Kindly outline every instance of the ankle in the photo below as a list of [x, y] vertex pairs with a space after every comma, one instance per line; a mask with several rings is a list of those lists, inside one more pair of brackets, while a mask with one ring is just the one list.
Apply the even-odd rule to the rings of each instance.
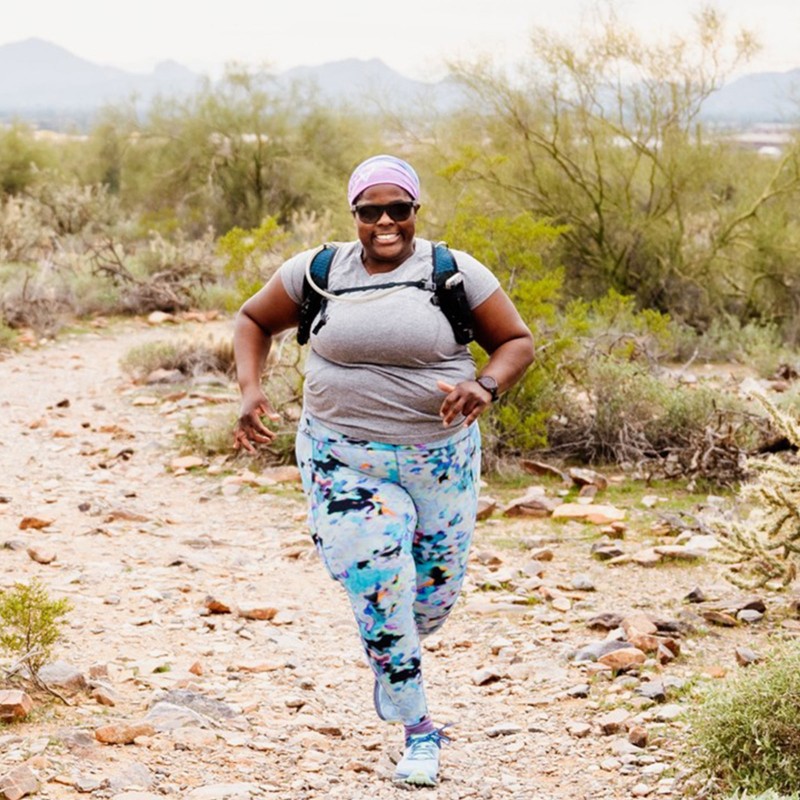
[[420, 722], [413, 725], [404, 725], [406, 737], [414, 735], [428, 734], [434, 732], [436, 729], [432, 720], [429, 716], [424, 718]]

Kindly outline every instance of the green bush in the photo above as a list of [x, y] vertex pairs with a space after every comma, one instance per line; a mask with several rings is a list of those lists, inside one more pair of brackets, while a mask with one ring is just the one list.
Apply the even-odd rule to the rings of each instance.
[[721, 797], [734, 792], [762, 793], [771, 791], [790, 794], [800, 786], [800, 670], [796, 667], [800, 661], [800, 642], [791, 642], [778, 645], [763, 663], [755, 665], [710, 688], [692, 713], [688, 757], [700, 779], [707, 782], [712, 796]]
[[157, 369], [177, 370], [189, 377], [214, 372], [229, 376], [234, 370], [233, 348], [230, 340], [216, 341], [212, 339], [207, 342], [194, 342], [182, 340], [164, 340], [137, 346], [128, 351], [120, 361], [120, 367], [137, 380], [142, 380]]
[[44, 585], [33, 579], [29, 584], [17, 583], [10, 589], [0, 593], [0, 647], [10, 653], [17, 662], [26, 666], [34, 679], [43, 664], [50, 659], [53, 647], [62, 635], [63, 618], [72, 607], [67, 599], [51, 600]]

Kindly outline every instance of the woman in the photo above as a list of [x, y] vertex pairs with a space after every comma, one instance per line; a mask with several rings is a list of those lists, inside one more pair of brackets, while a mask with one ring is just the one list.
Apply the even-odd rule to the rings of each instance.
[[[348, 199], [355, 221], [357, 240], [337, 247], [329, 273], [325, 307], [312, 326], [304, 390], [304, 406], [295, 449], [309, 503], [309, 519], [315, 544], [330, 575], [342, 585], [348, 595], [375, 680], [373, 698], [380, 718], [404, 723], [406, 749], [393, 778], [403, 784], [436, 785], [443, 732], [435, 728], [428, 711], [422, 680], [420, 637], [440, 629], [458, 598], [476, 518], [480, 464], [480, 435], [476, 421], [498, 395], [518, 381], [533, 358], [532, 336], [490, 270], [464, 252], [454, 252], [472, 312], [475, 338], [490, 356], [479, 378], [467, 346], [457, 343], [450, 322], [432, 299], [432, 244], [414, 236], [421, 189], [416, 172], [407, 162], [382, 154], [360, 164], [349, 179]], [[234, 345], [242, 402], [233, 445], [250, 451], [276, 436], [261, 420], [279, 418], [261, 386], [262, 372], [273, 336], [299, 323], [305, 273], [314, 253], [306, 251], [285, 262], [264, 287], [243, 305], [236, 320]]]

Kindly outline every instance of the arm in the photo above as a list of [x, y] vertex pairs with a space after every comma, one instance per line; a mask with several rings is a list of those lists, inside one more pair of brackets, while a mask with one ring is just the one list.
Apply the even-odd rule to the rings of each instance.
[[[532, 335], [508, 296], [502, 289], [498, 289], [473, 310], [476, 342], [491, 356], [481, 374], [493, 377], [497, 382], [499, 391], [505, 391], [518, 381], [533, 360], [534, 352]], [[448, 393], [442, 404], [440, 411], [445, 426], [450, 425], [459, 414], [465, 415], [465, 425], [471, 424], [491, 403], [491, 394], [475, 381], [464, 381], [455, 386], [439, 382], [439, 388]]]
[[237, 378], [242, 395], [240, 415], [234, 427], [234, 449], [242, 448], [254, 452], [254, 443], [270, 443], [276, 434], [265, 426], [261, 420], [263, 414], [274, 420], [279, 417], [261, 388], [261, 378], [274, 335], [297, 325], [299, 318], [299, 307], [287, 293], [277, 272], [261, 290], [243, 304], [236, 318], [233, 341]]

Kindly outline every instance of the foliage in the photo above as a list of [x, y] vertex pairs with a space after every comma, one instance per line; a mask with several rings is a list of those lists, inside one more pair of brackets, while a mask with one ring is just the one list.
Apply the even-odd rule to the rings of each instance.
[[715, 797], [727, 796], [731, 792], [748, 792], [754, 794], [771, 791], [790, 794], [800, 785], [800, 674], [796, 667], [800, 656], [800, 643], [790, 642], [776, 646], [762, 664], [757, 664], [710, 688], [695, 707], [691, 719], [691, 730], [687, 755], [700, 776], [708, 781], [707, 790]]
[[217, 373], [232, 376], [234, 369], [232, 342], [228, 340], [202, 342], [172, 339], [159, 341], [134, 347], [125, 354], [120, 362], [121, 369], [138, 380], [143, 380], [151, 373], [158, 369], [179, 371], [189, 378], [208, 373]]
[[68, 599], [52, 600], [44, 586], [34, 578], [29, 584], [17, 583], [10, 589], [0, 592], [0, 646], [15, 658], [18, 664], [26, 666], [34, 678], [42, 666], [50, 659], [53, 647], [62, 636], [63, 617], [68, 613], [71, 607]]
[[704, 330], [715, 314], [724, 309], [745, 321], [752, 316], [796, 327], [797, 290], [791, 283], [792, 246], [800, 231], [790, 212], [800, 191], [800, 148], [793, 146], [777, 161], [741, 152], [697, 121], [704, 101], [755, 48], [747, 32], [733, 38], [727, 34], [721, 14], [708, 8], [697, 15], [694, 35], [655, 43], [645, 42], [610, 11], [593, 29], [564, 37], [540, 29], [533, 37], [530, 57], [512, 77], [484, 62], [459, 67], [459, 75], [486, 113], [466, 122], [472, 134], [450, 144], [449, 176], [461, 184], [480, 184], [496, 204], [526, 208], [533, 214], [568, 226], [561, 239], [568, 294], [599, 298], [610, 288], [636, 298], [638, 307], [659, 308]]
[[8, 127], [0, 127], [0, 199], [5, 195], [18, 195], [28, 188], [36, 179], [38, 170], [48, 166], [54, 159], [54, 154], [49, 148], [35, 140], [32, 131], [23, 124], [18, 123]]
[[[774, 456], [765, 458], [751, 458], [747, 465], [754, 478], [741, 486], [739, 500], [752, 510], [747, 518], [729, 523], [717, 522], [716, 526], [721, 535], [722, 552], [718, 557], [732, 566], [725, 576], [738, 587], [749, 588], [770, 584], [787, 585], [796, 578], [800, 538], [797, 520], [800, 515], [800, 471], [797, 464]], [[755, 394], [779, 432], [783, 434], [794, 447], [800, 447], [800, 426], [797, 421], [781, 411], [762, 394]]]

